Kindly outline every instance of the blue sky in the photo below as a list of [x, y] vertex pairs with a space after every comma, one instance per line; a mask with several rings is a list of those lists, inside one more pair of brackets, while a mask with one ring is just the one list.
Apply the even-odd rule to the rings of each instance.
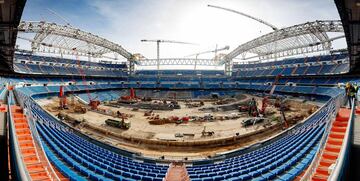
[[[197, 45], [161, 44], [161, 57], [183, 57], [189, 54], [214, 49], [217, 43], [219, 47], [229, 45], [231, 50], [252, 39], [272, 31], [270, 28], [257, 22], [235, 14], [207, 7], [207, 4], [217, 5], [234, 9], [265, 20], [281, 28], [309, 21], [340, 19], [333, 0], [28, 0], [21, 20], [30, 20], [35, 21], [42, 20], [64, 24], [62, 20], [50, 13], [47, 8], [55, 11], [69, 21], [71, 25], [81, 29], [106, 38], [119, 44], [132, 53], [140, 53], [149, 58], [156, 58], [156, 44], [139, 42], [143, 39], [165, 39], [197, 43]], [[339, 40], [334, 43], [335, 48], [342, 48], [346, 45], [344, 40]], [[214, 55], [203, 55], [202, 58], [208, 58]]]

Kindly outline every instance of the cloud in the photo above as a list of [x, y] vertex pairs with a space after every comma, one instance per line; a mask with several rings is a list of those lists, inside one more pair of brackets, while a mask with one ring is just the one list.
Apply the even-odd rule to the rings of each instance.
[[[240, 0], [133, 0], [82, 0], [81, 3], [76, 3], [79, 8], [75, 11], [70, 10], [73, 5], [60, 6], [62, 4], [49, 5], [65, 15], [71, 21], [73, 25], [85, 30], [104, 37], [121, 45], [132, 53], [141, 53], [149, 58], [156, 58], [156, 45], [153, 43], [143, 43], [139, 41], [142, 39], [160, 39], [190, 42], [201, 44], [197, 46], [165, 43], [161, 44], [161, 57], [182, 57], [194, 53], [214, 49], [217, 43], [218, 47], [229, 45], [231, 50], [243, 43], [272, 31], [269, 27], [247, 18], [236, 14], [212, 8], [207, 7], [208, 4], [216, 5], [226, 7], [246, 13], [269, 22], [281, 28], [309, 21], [328, 19], [340, 19], [333, 1], [329, 0], [320, 1], [308, 0]], [[35, 0], [31, 7], [35, 9], [43, 6], [47, 6], [48, 1], [42, 0]], [[201, 58], [212, 58], [213, 54], [201, 55]], [[338, 46], [346, 47], [344, 41], [339, 41]], [[69, 4], [74, 0], [63, 0]], [[31, 13], [36, 13], [34, 9]]]

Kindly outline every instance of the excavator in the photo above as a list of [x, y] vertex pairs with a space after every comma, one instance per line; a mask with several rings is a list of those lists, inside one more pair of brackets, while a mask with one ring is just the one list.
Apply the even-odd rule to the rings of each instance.
[[[84, 71], [80, 62], [80, 60], [78, 56], [77, 49], [75, 48], [71, 49], [73, 50], [75, 55], [76, 55], [76, 58], [78, 66], [78, 70], [82, 78], [83, 84], [84, 85], [88, 86], [86, 79], [86, 75]], [[87, 86], [86, 91], [87, 95], [89, 99], [89, 104], [88, 104], [92, 110], [97, 110], [99, 105], [100, 105], [100, 101], [96, 99], [98, 98], [97, 97], [93, 98], [92, 97], [88, 88]]]
[[62, 109], [68, 109], [67, 100], [64, 90], [64, 88], [62, 84], [59, 89], [60, 89], [59, 92], [59, 108]]
[[132, 104], [136, 103], [138, 101], [138, 97], [137, 97], [134, 89], [132, 87], [130, 90], [130, 95], [128, 96], [121, 96], [119, 100], [117, 101], [121, 103]]

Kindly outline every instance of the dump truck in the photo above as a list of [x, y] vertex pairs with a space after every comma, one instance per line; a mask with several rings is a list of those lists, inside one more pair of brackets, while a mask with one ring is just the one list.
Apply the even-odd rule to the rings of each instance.
[[105, 123], [110, 126], [123, 129], [129, 129], [131, 125], [129, 121], [123, 119], [123, 120], [122, 120], [109, 119], [105, 120]]

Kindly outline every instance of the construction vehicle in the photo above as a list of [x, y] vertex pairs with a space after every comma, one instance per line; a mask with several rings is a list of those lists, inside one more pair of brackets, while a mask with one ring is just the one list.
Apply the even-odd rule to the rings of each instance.
[[281, 114], [283, 123], [284, 123], [284, 128], [288, 128], [289, 126], [289, 125], [286, 118], [285, 114], [285, 110], [286, 108], [284, 104], [282, 104], [284, 103], [280, 104], [280, 106], [279, 110]]
[[195, 102], [195, 103], [190, 102], [186, 102], [185, 105], [187, 108], [195, 108], [204, 106], [204, 102], [202, 101], [198, 102], [200, 103]]
[[216, 133], [213, 131], [206, 131], [206, 126], [204, 126], [204, 128], [202, 132], [202, 137], [211, 136], [212, 136]]
[[123, 129], [129, 129], [131, 125], [132, 124], [128, 121], [126, 121], [123, 117], [121, 121], [113, 119], [109, 119], [105, 120], [105, 123], [110, 126]]
[[287, 119], [286, 121], [285, 111], [286, 111], [290, 110], [289, 105], [285, 104], [285, 102], [283, 98], [281, 97], [277, 97], [275, 102], [274, 105], [279, 110], [281, 115], [282, 121], [284, 123], [284, 127], [287, 128], [288, 126]]
[[153, 114], [153, 110], [149, 110], [151, 111], [146, 111], [144, 114], [145, 117], [151, 116]]
[[60, 85], [59, 96], [59, 108], [62, 109], [68, 109], [67, 100], [64, 90], [64, 89], [63, 85]]
[[266, 95], [262, 100], [262, 106], [260, 110], [259, 111], [260, 114], [265, 115], [265, 111], [268, 105], [268, 98]]
[[130, 90], [130, 95], [126, 96], [121, 96], [119, 100], [117, 101], [120, 103], [133, 104], [138, 102], [135, 91], [132, 87]]
[[75, 105], [74, 110], [75, 113], [79, 113], [84, 114], [88, 111], [87, 110], [85, 107], [79, 105]]
[[236, 101], [236, 99], [232, 98], [225, 98], [227, 99], [222, 99], [217, 101], [212, 104], [214, 105], [222, 105], [231, 103]]
[[263, 122], [264, 122], [265, 118], [259, 117], [253, 117], [255, 118], [250, 118], [242, 121], [241, 123], [243, 127], [245, 127], [257, 124]]
[[195, 135], [196, 134], [188, 133], [175, 133], [174, 136], [180, 138], [187, 136], [188, 137], [194, 137]]
[[238, 106], [239, 113], [240, 112], [247, 112], [249, 109], [250, 108], [246, 105], [242, 105]]
[[88, 83], [86, 79], [86, 75], [84, 71], [80, 62], [79, 55], [78, 57], [77, 49], [75, 48], [71, 49], [75, 52], [73, 52], [76, 56], [76, 58], [78, 66], [78, 70], [82, 78], [83, 84], [84, 85], [86, 85], [86, 89], [85, 89], [89, 100], [89, 104], [88, 104], [91, 108], [93, 110], [97, 110], [98, 106], [100, 105], [100, 101], [95, 99], [97, 99], [97, 97], [93, 98], [92, 97], [89, 90], [88, 85]]
[[272, 87], [269, 93], [270, 96], [273, 95], [274, 92], [276, 88], [276, 84], [277, 85], [280, 78], [281, 78], [281, 74], [278, 74], [275, 78], [274, 82], [272, 83]]
[[171, 101], [171, 103], [169, 105], [170, 108], [177, 109], [181, 109], [181, 107], [178, 103], [177, 101]]
[[97, 110], [99, 105], [100, 105], [100, 101], [98, 100], [90, 100], [88, 105], [90, 106], [91, 110]]

